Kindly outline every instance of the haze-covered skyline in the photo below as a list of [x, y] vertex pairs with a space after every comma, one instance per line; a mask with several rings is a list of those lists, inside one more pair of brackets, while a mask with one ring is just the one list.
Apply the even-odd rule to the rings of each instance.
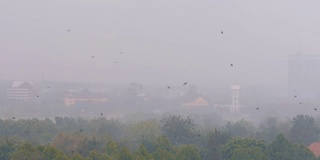
[[[181, 84], [185, 81], [198, 84], [220, 84], [227, 85], [235, 83], [242, 84], [287, 85], [287, 56], [301, 50], [304, 54], [318, 54], [320, 48], [318, 44], [320, 33], [318, 29], [320, 25], [320, 2], [313, 0], [302, 1], [292, 0], [271, 1], [263, 0], [250, 0], [238, 1], [234, 0], [218, 1], [214, 0], [186, 1], [154, 1], [140, 0], [136, 1], [122, 0], [103, 0], [87, 1], [83, 0], [47, 1], [36, 0], [24, 2], [4, 0], [0, 2], [0, 44], [0, 72], [2, 79], [40, 80], [42, 78], [55, 81], [128, 83], [134, 81], [149, 84]], [[231, 62], [235, 67], [230, 67]]]

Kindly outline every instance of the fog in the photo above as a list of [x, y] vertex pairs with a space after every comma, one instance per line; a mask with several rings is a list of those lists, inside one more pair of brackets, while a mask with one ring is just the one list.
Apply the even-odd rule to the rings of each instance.
[[99, 0], [32, 0], [28, 1], [0, 0], [0, 159], [8, 160], [33, 159], [91, 159], [158, 159], [201, 160], [222, 159], [226, 160], [243, 159], [277, 160], [282, 159], [320, 159], [320, 98], [320, 30], [320, 1], [314, 0], [240, 0]]
[[[235, 1], [237, 0], [217, 1], [202, 0], [198, 1], [154, 1], [140, 0], [136, 1], [122, 0], [101, 0], [87, 1], [83, 0], [49, 1], [32, 0], [27, 2], [3, 0], [0, 4], [0, 41], [1, 45], [0, 52], [1, 57], [0, 72], [2, 79], [11, 80], [43, 80], [74, 82], [111, 83], [118, 83], [127, 84], [134, 81], [150, 85], [158, 85], [180, 83], [187, 81], [200, 85], [209, 86], [230, 85], [236, 83], [243, 85], [287, 85], [287, 63], [288, 55], [300, 51], [306, 54], [317, 54], [319, 49], [319, 31], [320, 23], [319, 2], [314, 0], [302, 1], [293, 1], [285, 0], [279, 1], [255, 0]], [[231, 62], [235, 67], [230, 68]], [[223, 30], [225, 34], [219, 34]]]
[[[271, 1], [263, 0], [248, 0], [238, 1], [234, 0], [216, 1], [202, 0], [198, 1], [184, 0], [169, 1], [127, 0], [94, 0], [89, 2], [85, 0], [45, 1], [35, 0], [26, 2], [4, 0], [0, 1], [0, 68], [3, 111], [7, 117], [18, 115], [22, 118], [66, 116], [82, 116], [90, 118], [101, 112], [107, 112], [108, 118], [138, 113], [156, 113], [160, 115], [169, 113], [194, 114], [218, 114], [227, 120], [246, 118], [254, 120], [273, 115], [284, 117], [300, 114], [316, 114], [314, 108], [317, 108], [318, 83], [320, 76], [312, 73], [305, 77], [295, 74], [296, 70], [289, 72], [289, 55], [310, 55], [317, 55], [319, 50], [320, 2], [313, 0], [302, 1], [292, 0]], [[34, 89], [33, 97], [26, 103], [8, 101], [8, 91], [16, 81], [29, 82]], [[108, 101], [101, 104], [91, 103], [77, 104], [73, 107], [66, 107], [66, 97], [84, 93], [108, 97]], [[229, 112], [232, 101], [231, 85], [240, 85], [240, 112], [236, 115]], [[187, 110], [180, 107], [193, 102], [200, 97], [211, 106], [202, 110], [196, 109]], [[319, 66], [314, 65], [311, 69], [315, 73]], [[184, 81], [189, 84], [183, 86]], [[84, 110], [84, 106], [90, 107]]]

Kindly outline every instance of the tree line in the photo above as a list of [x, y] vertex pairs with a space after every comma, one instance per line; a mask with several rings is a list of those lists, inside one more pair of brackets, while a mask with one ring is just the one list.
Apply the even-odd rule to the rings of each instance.
[[198, 124], [190, 117], [184, 117], [173, 115], [164, 117], [160, 120], [153, 119], [138, 121], [133, 121], [125, 123], [117, 119], [107, 119], [103, 117], [89, 120], [88, 119], [64, 117], [56, 117], [54, 121], [47, 119], [41, 120], [37, 119], [19, 120], [0, 120], [0, 159], [7, 160], [32, 160], [36, 159], [47, 160], [140, 160], [254, 160], [258, 159], [263, 160], [315, 160], [318, 158], [306, 147], [311, 143], [319, 141], [319, 119], [306, 115], [298, 115], [294, 118], [283, 121], [275, 117], [268, 117], [257, 126], [244, 119], [234, 122], [227, 122], [224, 126], [208, 128]]

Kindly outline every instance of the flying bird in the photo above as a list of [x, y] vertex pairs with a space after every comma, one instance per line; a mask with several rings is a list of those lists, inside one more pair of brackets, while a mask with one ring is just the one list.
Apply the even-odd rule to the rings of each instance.
[[65, 30], [68, 32], [70, 32], [70, 30]]
[[299, 102], [299, 104], [302, 104], [302, 102]]
[[112, 62], [115, 63], [119, 63], [116, 61]]
[[260, 110], [259, 106], [258, 108], [257, 106], [256, 110]]
[[230, 64], [231, 67], [233, 67], [233, 64]]
[[36, 95], [36, 97], [39, 97], [39, 95]]
[[99, 114], [102, 116], [103, 116], [103, 113]]
[[81, 132], [84, 130], [80, 129], [80, 133]]
[[95, 56], [91, 56], [91, 58], [95, 58]]
[[16, 119], [16, 117], [12, 117], [12, 119]]
[[120, 54], [124, 54], [125, 53], [121, 51]]
[[183, 85], [184, 86], [186, 86], [188, 82], [184, 82]]
[[315, 111], [317, 111], [317, 108], [314, 108]]
[[222, 29], [221, 34], [224, 34], [224, 31]]
[[295, 95], [294, 98], [297, 98], [297, 95]]
[[170, 89], [172, 87], [168, 86], [167, 85], [167, 89]]

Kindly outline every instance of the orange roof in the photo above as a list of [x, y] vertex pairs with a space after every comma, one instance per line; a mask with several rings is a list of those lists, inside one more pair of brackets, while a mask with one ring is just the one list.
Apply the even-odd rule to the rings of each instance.
[[320, 156], [320, 142], [315, 142], [311, 144], [307, 147], [314, 153], [314, 154], [316, 157]]
[[198, 98], [192, 102], [182, 104], [184, 105], [182, 106], [207, 106], [210, 104], [208, 102], [201, 97]]

